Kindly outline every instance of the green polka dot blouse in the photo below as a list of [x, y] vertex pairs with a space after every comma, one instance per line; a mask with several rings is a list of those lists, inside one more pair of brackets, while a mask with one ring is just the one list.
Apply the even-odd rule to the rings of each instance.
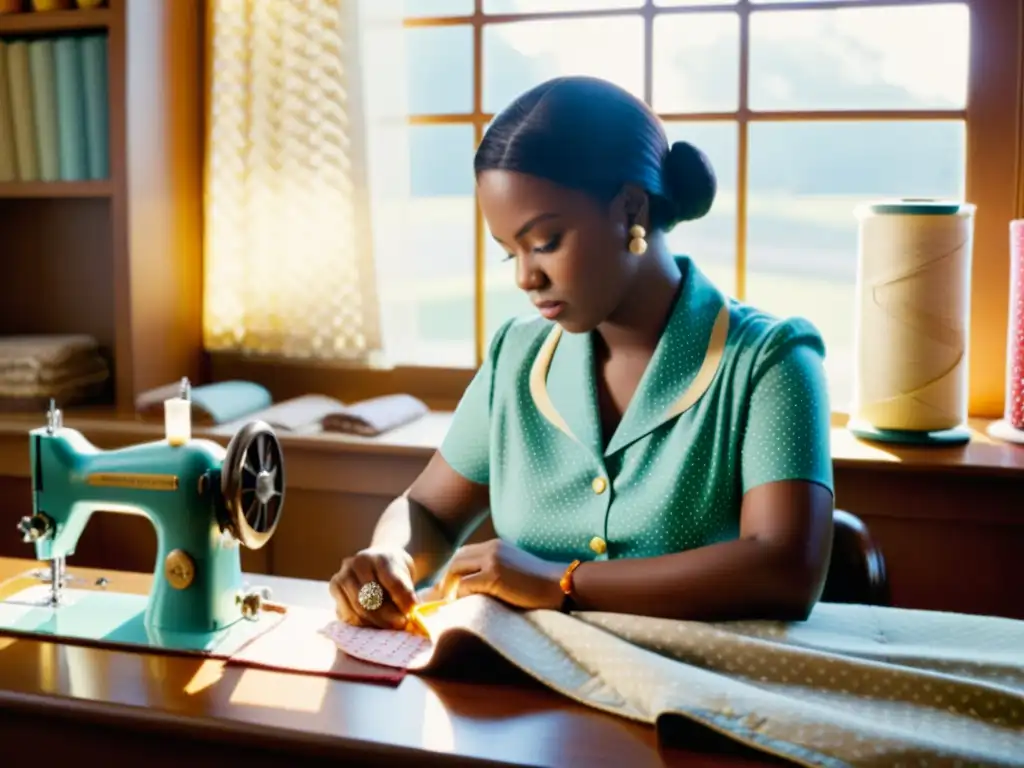
[[591, 334], [569, 334], [542, 318], [512, 319], [496, 332], [485, 361], [464, 394], [440, 451], [448, 463], [468, 480], [489, 486], [492, 520], [498, 536], [545, 559], [559, 561], [656, 556], [690, 549], [737, 537], [742, 494], [761, 484], [783, 480], [805, 480], [833, 488], [830, 448], [830, 408], [823, 366], [824, 344], [815, 328], [803, 319], [780, 320], [724, 296], [687, 257], [677, 257], [685, 279], [681, 293], [645, 373], [614, 434], [602, 445]]

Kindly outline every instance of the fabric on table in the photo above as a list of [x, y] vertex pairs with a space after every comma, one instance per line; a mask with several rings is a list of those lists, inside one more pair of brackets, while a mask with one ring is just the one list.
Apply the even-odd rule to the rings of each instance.
[[706, 623], [587, 612], [568, 615], [552, 611], [517, 612], [488, 597], [472, 596], [457, 601], [423, 619], [431, 635], [431, 652], [418, 654], [408, 668], [428, 673], [450, 645], [474, 636], [545, 685], [583, 704], [653, 725], [664, 715], [676, 715], [696, 721], [754, 748], [806, 766], [1024, 766], [1024, 622], [998, 618], [853, 605], [819, 604], [807, 622], [788, 623], [763, 621]]

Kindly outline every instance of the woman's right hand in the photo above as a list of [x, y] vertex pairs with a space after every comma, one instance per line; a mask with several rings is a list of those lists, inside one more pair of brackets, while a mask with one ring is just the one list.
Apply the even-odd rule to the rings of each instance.
[[[336, 611], [339, 619], [353, 625], [393, 629], [405, 629], [407, 615], [418, 601], [413, 584], [413, 559], [405, 551], [369, 548], [361, 551], [343, 561], [339, 571], [330, 581], [330, 591], [336, 602]], [[358, 597], [360, 589], [369, 582], [377, 582], [384, 591], [384, 602], [376, 611], [368, 611], [360, 604]]]

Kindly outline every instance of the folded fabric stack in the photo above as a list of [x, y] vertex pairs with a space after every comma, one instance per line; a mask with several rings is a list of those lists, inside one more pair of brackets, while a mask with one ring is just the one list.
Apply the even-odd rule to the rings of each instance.
[[87, 402], [103, 394], [106, 390], [110, 374], [109, 366], [101, 354], [95, 339], [84, 335], [32, 335], [0, 337], [0, 410], [29, 410], [45, 408], [51, 397], [62, 407]]

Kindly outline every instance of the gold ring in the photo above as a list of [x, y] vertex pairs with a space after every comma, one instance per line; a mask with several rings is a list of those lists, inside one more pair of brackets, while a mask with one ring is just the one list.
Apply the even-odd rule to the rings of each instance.
[[384, 592], [380, 584], [375, 581], [371, 581], [363, 585], [360, 589], [358, 595], [358, 601], [361, 606], [369, 612], [373, 612], [379, 609], [382, 605], [384, 601]]

